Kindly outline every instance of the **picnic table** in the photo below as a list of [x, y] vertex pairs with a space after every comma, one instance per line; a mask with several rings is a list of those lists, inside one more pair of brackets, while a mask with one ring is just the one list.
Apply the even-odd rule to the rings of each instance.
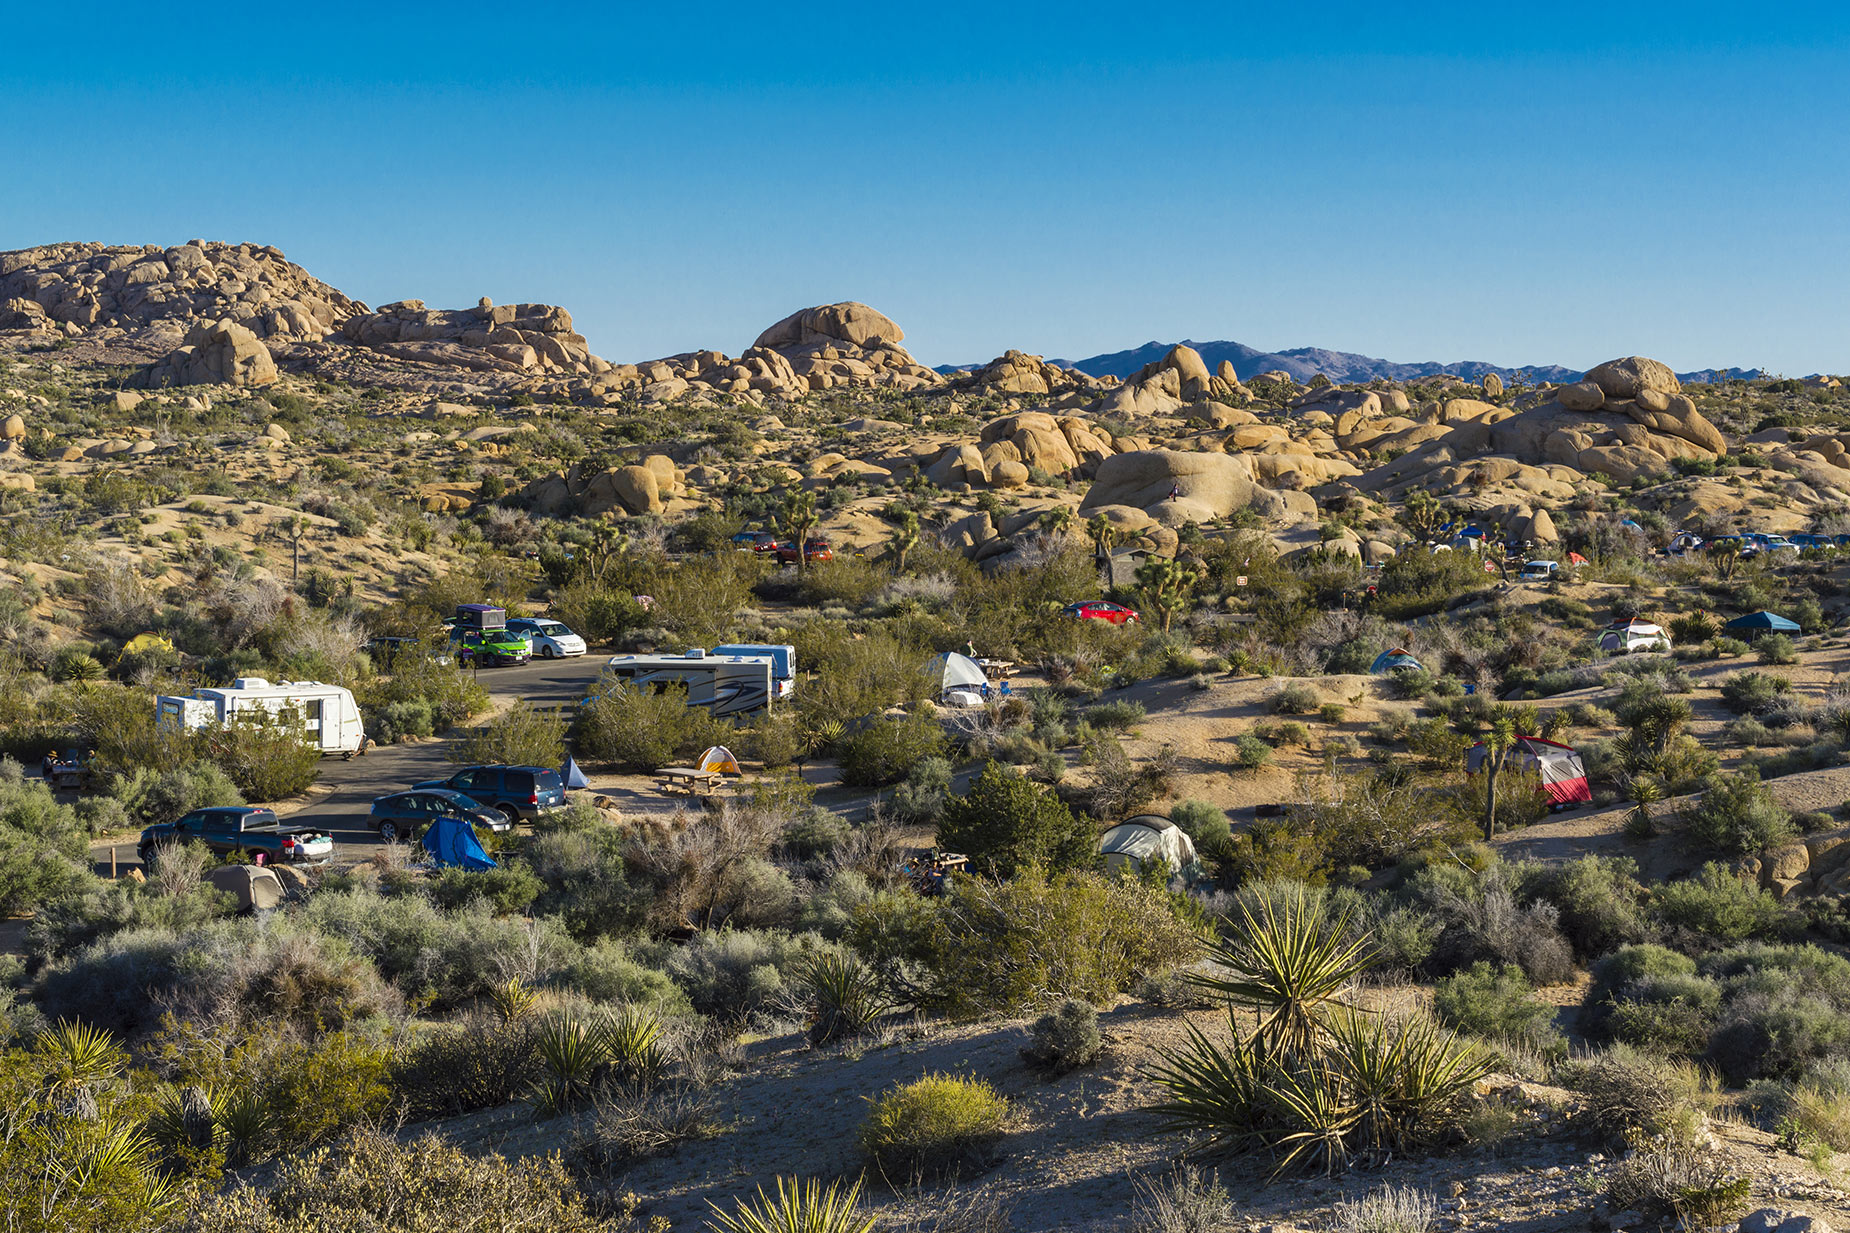
[[88, 787], [91, 773], [88, 767], [79, 765], [60, 764], [51, 770], [49, 780], [52, 791], [82, 791]]
[[1016, 673], [1017, 665], [1015, 661], [1001, 659], [982, 658], [975, 660], [986, 676], [995, 679], [1006, 679]]
[[658, 787], [665, 792], [683, 792], [687, 795], [711, 794], [724, 785], [723, 773], [688, 767], [668, 767], [659, 769], [656, 773]]

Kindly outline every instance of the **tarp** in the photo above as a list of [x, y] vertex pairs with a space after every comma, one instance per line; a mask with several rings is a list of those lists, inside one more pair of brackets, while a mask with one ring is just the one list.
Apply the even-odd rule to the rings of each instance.
[[721, 746], [707, 748], [694, 763], [697, 770], [735, 775], [740, 775], [741, 771], [736, 758], [728, 748]]
[[[1568, 746], [1538, 737], [1520, 735], [1506, 759], [1504, 766], [1539, 775], [1542, 792], [1548, 796], [1551, 805], [1558, 808], [1591, 803], [1592, 797], [1583, 762], [1577, 752]], [[1487, 758], [1487, 748], [1481, 741], [1466, 752], [1466, 774], [1477, 774]]]
[[1170, 819], [1156, 815], [1139, 815], [1107, 830], [1101, 838], [1100, 849], [1108, 869], [1128, 864], [1139, 867], [1160, 858], [1177, 871], [1196, 860], [1196, 851], [1190, 838]]
[[206, 879], [214, 888], [235, 895], [241, 910], [267, 911], [276, 908], [284, 898], [284, 888], [276, 873], [266, 867], [243, 865], [232, 865], [215, 868], [207, 872]]
[[146, 632], [131, 638], [124, 646], [121, 653], [123, 656], [151, 651], [162, 651], [168, 653], [175, 653], [175, 646], [169, 639], [152, 632]]
[[560, 771], [563, 787], [568, 790], [577, 789], [584, 789], [589, 787], [588, 780], [572, 756], [568, 754], [568, 759]]
[[1735, 618], [1725, 623], [1722, 628], [1727, 631], [1794, 633], [1800, 632], [1800, 626], [1795, 622], [1766, 610], [1761, 610]]
[[496, 862], [487, 856], [471, 826], [460, 818], [444, 816], [436, 818], [425, 831], [422, 841], [424, 847], [438, 864], [458, 866], [466, 870], [479, 871], [496, 868]]
[[987, 678], [981, 667], [972, 659], [959, 653], [951, 652], [934, 657], [929, 663], [927, 669], [931, 676], [940, 683], [939, 701], [958, 706], [982, 706], [983, 692], [987, 685]]
[[1379, 675], [1398, 670], [1423, 670], [1423, 664], [1413, 655], [1401, 648], [1393, 648], [1378, 655], [1372, 663], [1369, 670], [1371, 674]]

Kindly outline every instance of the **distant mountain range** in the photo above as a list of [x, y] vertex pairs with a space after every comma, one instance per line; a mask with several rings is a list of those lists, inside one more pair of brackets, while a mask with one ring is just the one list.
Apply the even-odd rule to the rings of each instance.
[[[1266, 353], [1234, 341], [1182, 342], [1200, 353], [1211, 372], [1224, 360], [1231, 361], [1238, 376], [1245, 381], [1265, 372], [1286, 371], [1301, 384], [1320, 372], [1337, 383], [1361, 383], [1376, 380], [1405, 381], [1433, 375], [1450, 375], [1474, 382], [1492, 373], [1507, 381], [1520, 372], [1527, 381], [1570, 382], [1579, 379], [1583, 371], [1552, 365], [1509, 367], [1474, 361], [1451, 363], [1402, 363], [1356, 354], [1313, 347]], [[1092, 375], [1125, 377], [1162, 358], [1174, 344], [1152, 341], [1136, 348], [1077, 360], [1054, 359], [1049, 362]], [[1683, 382], [1704, 382], [1758, 376], [1758, 370], [1735, 368], [1676, 374]], [[957, 365], [937, 369], [946, 373], [959, 370]]]

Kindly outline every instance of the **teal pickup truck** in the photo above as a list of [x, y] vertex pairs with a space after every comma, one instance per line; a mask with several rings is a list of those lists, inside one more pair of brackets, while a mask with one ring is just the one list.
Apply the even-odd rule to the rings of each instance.
[[260, 865], [272, 863], [305, 864], [323, 863], [333, 856], [333, 839], [321, 832], [283, 827], [271, 809], [249, 806], [226, 806], [195, 809], [173, 822], [151, 826], [143, 831], [137, 848], [143, 864], [151, 867], [158, 862], [162, 850], [170, 844], [196, 842], [219, 854], [242, 852], [249, 863]]

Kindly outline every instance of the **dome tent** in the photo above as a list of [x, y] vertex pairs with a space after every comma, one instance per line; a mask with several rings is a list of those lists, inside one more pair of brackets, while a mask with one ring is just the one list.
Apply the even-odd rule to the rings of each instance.
[[1380, 675], [1395, 671], [1406, 670], [1423, 670], [1423, 664], [1409, 652], [1401, 648], [1394, 648], [1379, 654], [1371, 664], [1369, 671], [1374, 675]]
[[436, 864], [457, 866], [470, 871], [483, 871], [497, 867], [496, 862], [488, 857], [470, 824], [459, 817], [439, 816], [432, 821], [422, 837], [422, 845], [429, 853]]
[[1179, 870], [1196, 860], [1196, 850], [1190, 837], [1169, 818], [1147, 814], [1133, 817], [1108, 829], [1100, 839], [1100, 853], [1105, 859], [1107, 869], [1115, 869], [1127, 864], [1139, 869], [1149, 862], [1162, 858], [1172, 870]]
[[984, 670], [970, 657], [954, 652], [948, 652], [934, 657], [928, 662], [927, 671], [930, 677], [940, 685], [938, 699], [943, 705], [966, 708], [982, 706], [988, 683]]
[[741, 771], [736, 758], [728, 748], [720, 746], [706, 748], [695, 762], [695, 768], [702, 771], [736, 775], [740, 775]]
[[[1592, 803], [1592, 798], [1582, 758], [1571, 747], [1539, 737], [1518, 736], [1505, 761], [1505, 768], [1539, 775], [1541, 791], [1549, 798], [1551, 807], [1563, 808]], [[1466, 774], [1476, 774], [1481, 770], [1488, 755], [1487, 747], [1481, 741], [1466, 751]]]

